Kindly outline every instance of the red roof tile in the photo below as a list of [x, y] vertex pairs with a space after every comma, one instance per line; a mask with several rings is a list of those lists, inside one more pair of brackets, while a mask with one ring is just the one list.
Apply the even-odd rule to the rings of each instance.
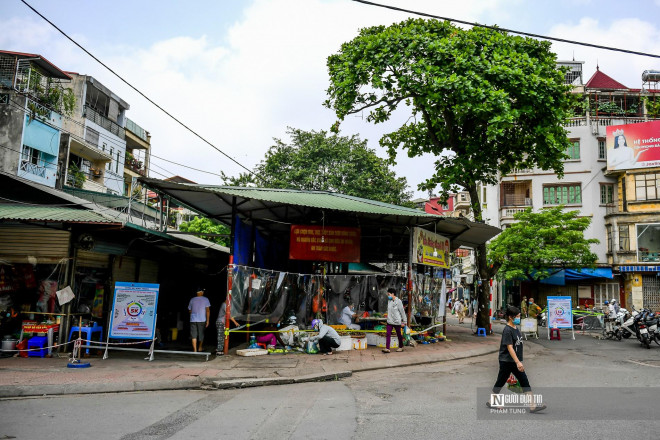
[[615, 80], [598, 69], [590, 79], [589, 79], [584, 88], [591, 89], [627, 89], [629, 88]]

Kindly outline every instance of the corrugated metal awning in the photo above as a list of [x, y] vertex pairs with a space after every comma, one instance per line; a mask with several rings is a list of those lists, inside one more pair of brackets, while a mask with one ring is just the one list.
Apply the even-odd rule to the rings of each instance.
[[61, 207], [39, 206], [4, 204], [0, 204], [0, 220], [32, 221], [37, 222], [77, 223], [96, 223], [121, 225], [121, 223], [113, 221], [99, 214], [92, 211], [80, 209]]

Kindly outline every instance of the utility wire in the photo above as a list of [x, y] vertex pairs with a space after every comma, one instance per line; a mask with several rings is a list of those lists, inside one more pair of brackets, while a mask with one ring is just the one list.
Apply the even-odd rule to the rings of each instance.
[[426, 17], [438, 19], [483, 28], [536, 38], [546, 40], [559, 42], [595, 48], [612, 51], [655, 58], [660, 58], [660, 55], [652, 54], [648, 53], [617, 48], [572, 40], [547, 36], [494, 26], [480, 24], [475, 22], [471, 22], [417, 11], [386, 5], [364, 0], [351, 0], [363, 4], [411, 14]]
[[130, 83], [112, 69], [71, 37], [52, 22], [28, 3], [24, 0], [19, 0], [30, 9], [53, 27], [65, 37], [91, 57], [119, 79], [140, 95], [145, 99], [164, 113], [195, 136], [216, 150], [230, 160], [245, 170], [250, 174], [254, 174], [252, 171], [232, 157], [227, 154], [185, 124], [166, 110], [151, 99]]

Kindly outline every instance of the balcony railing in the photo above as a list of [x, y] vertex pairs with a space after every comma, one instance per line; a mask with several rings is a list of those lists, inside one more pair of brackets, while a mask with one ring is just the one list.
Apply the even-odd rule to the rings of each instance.
[[134, 172], [146, 177], [146, 171], [143, 167], [139, 167], [136, 165], [132, 163], [127, 161], [125, 164], [125, 167]]
[[20, 166], [20, 170], [24, 171], [31, 174], [44, 178], [46, 177], [46, 167], [35, 164], [25, 160], [21, 160]]
[[501, 211], [501, 218], [513, 218], [515, 214], [522, 212], [523, 212], [528, 208], [503, 208]]
[[130, 119], [126, 119], [125, 129], [131, 132], [146, 142], [148, 141], [147, 136], [147, 131]]
[[88, 106], [84, 106], [84, 116], [91, 121], [97, 124], [122, 139], [125, 139], [125, 130], [115, 122], [107, 118]]

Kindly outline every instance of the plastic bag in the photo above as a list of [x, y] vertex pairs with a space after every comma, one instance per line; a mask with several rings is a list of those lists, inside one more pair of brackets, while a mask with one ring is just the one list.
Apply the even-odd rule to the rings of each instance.
[[512, 373], [509, 378], [508, 380], [507, 378], [507, 386], [509, 390], [515, 393], [520, 393], [524, 392], [519, 382]]

